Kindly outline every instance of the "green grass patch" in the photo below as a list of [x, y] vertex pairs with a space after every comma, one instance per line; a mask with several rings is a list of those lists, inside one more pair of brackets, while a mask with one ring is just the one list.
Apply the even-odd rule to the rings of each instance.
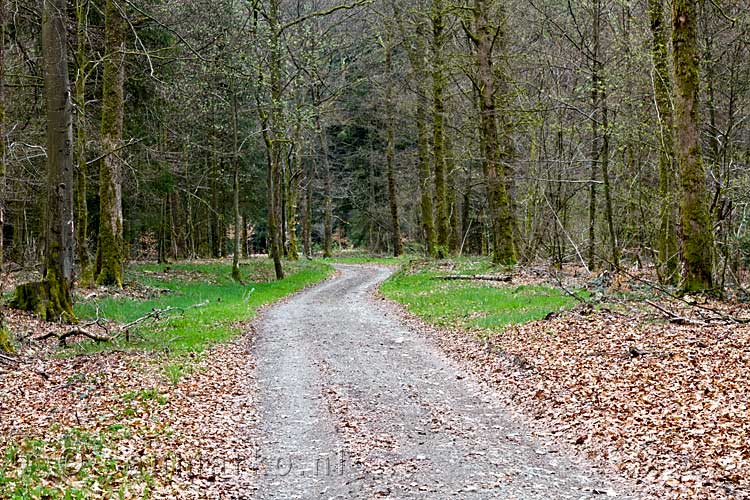
[[449, 261], [413, 261], [400, 272], [394, 275], [381, 286], [381, 293], [386, 297], [402, 304], [412, 313], [430, 323], [442, 326], [449, 326], [478, 331], [485, 336], [501, 331], [509, 325], [520, 324], [543, 318], [549, 313], [573, 307], [577, 302], [563, 291], [550, 287], [533, 285], [513, 286], [494, 286], [490, 283], [471, 281], [443, 281], [435, 278], [449, 274], [475, 274], [502, 273], [506, 269], [494, 267], [489, 261], [477, 259], [461, 259]]
[[153, 487], [153, 482], [147, 462], [124, 464], [122, 459], [112, 456], [119, 440], [127, 437], [124, 427], [112, 426], [102, 432], [91, 433], [73, 429], [66, 432], [56, 439], [42, 440], [29, 438], [6, 446], [0, 460], [0, 498], [17, 500], [36, 499], [63, 499], [67, 500], [95, 498], [148, 498]]
[[[173, 308], [165, 317], [155, 321], [146, 321], [134, 329], [130, 342], [118, 341], [114, 345], [86, 343], [77, 346], [78, 352], [117, 349], [165, 350], [177, 355], [189, 352], [199, 352], [213, 344], [229, 340], [238, 333], [237, 322], [251, 320], [261, 306], [271, 303], [324, 279], [333, 271], [327, 263], [312, 261], [285, 264], [287, 276], [284, 280], [274, 281], [272, 263], [266, 259], [253, 259], [242, 263], [241, 269], [244, 285], [231, 279], [231, 264], [221, 262], [202, 264], [143, 265], [132, 268], [127, 275], [128, 281], [136, 281], [140, 284], [169, 291], [147, 301], [128, 298], [110, 298], [81, 302], [75, 306], [76, 315], [83, 320], [95, 318], [98, 310], [101, 317], [127, 323], [143, 316], [156, 309]], [[171, 368], [167, 376], [172, 380], [181, 378], [177, 368]]]

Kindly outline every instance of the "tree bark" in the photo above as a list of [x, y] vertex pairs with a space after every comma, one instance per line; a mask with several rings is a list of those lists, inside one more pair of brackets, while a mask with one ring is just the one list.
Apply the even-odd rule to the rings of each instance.
[[680, 212], [681, 230], [682, 289], [687, 293], [711, 289], [713, 285], [713, 238], [707, 200], [706, 177], [702, 156], [698, 123], [698, 103], [700, 78], [696, 36], [698, 17], [696, 0], [674, 0], [672, 16], [673, 26], [672, 40], [674, 57], [675, 93], [675, 142], [680, 175], [681, 195], [681, 208]]
[[283, 105], [281, 100], [283, 91], [282, 80], [281, 31], [280, 22], [280, 0], [270, 0], [269, 26], [271, 31], [271, 65], [270, 69], [271, 103], [270, 126], [271, 124], [270, 159], [268, 181], [269, 238], [271, 245], [271, 253], [274, 263], [275, 272], [277, 279], [284, 279], [284, 273], [281, 261], [282, 248], [280, 220], [281, 186], [282, 138], [281, 123], [283, 119]]
[[323, 257], [328, 258], [332, 257], [332, 236], [333, 232], [332, 195], [332, 174], [329, 156], [329, 151], [328, 140], [325, 127], [322, 120], [320, 108], [321, 104], [317, 88], [315, 91], [314, 105], [316, 109], [316, 122], [320, 143], [320, 148], [321, 162], [323, 167], [324, 185], [324, 234]]
[[[65, 23], [66, 0], [44, 0], [42, 34], [44, 58], [45, 91], [47, 102], [47, 146], [48, 150], [46, 240], [44, 280], [37, 296], [42, 296], [41, 305], [35, 308], [35, 312], [48, 321], [62, 319], [68, 321], [75, 321], [72, 309], [71, 284], [73, 272], [74, 250], [73, 203], [73, 165], [72, 146], [73, 142], [72, 123], [73, 116], [67, 54], [67, 35]], [[21, 297], [22, 286], [17, 289], [16, 297]]]
[[436, 248], [437, 244], [434, 226], [433, 205], [430, 177], [429, 140], [427, 125], [427, 107], [426, 98], [428, 91], [425, 84], [427, 75], [425, 69], [426, 46], [425, 23], [420, 19], [416, 19], [416, 27], [412, 37], [407, 34], [403, 21], [403, 16], [399, 8], [398, 2], [391, 0], [391, 5], [394, 17], [398, 23], [401, 34], [404, 39], [413, 40], [414, 44], [407, 44], [407, 52], [416, 88], [415, 121], [417, 132], [417, 169], [420, 197], [420, 220], [422, 231], [422, 236], [425, 243], [427, 254], [431, 257], [435, 257], [437, 253]]
[[476, 33], [472, 38], [474, 42], [478, 74], [480, 114], [480, 120], [484, 149], [484, 171], [489, 200], [488, 204], [492, 220], [493, 238], [492, 261], [497, 264], [515, 264], [516, 258], [513, 231], [513, 219], [505, 177], [505, 168], [499, 158], [499, 139], [496, 115], [495, 90], [496, 86], [492, 58], [493, 46], [504, 46], [504, 29], [494, 30], [489, 24], [488, 0], [475, 0], [474, 7]]
[[659, 129], [659, 193], [661, 201], [659, 221], [659, 231], [657, 245], [661, 280], [666, 283], [676, 283], [678, 276], [678, 253], [676, 232], [677, 220], [677, 210], [675, 192], [675, 165], [673, 131], [674, 123], [671, 99], [672, 95], [672, 87], [669, 66], [665, 16], [663, 0], [649, 0], [649, 14], [652, 37], [653, 86]]
[[100, 214], [96, 272], [96, 282], [100, 285], [113, 285], [121, 288], [123, 283], [123, 237], [122, 194], [122, 163], [116, 151], [122, 142], [123, 122], [125, 22], [114, 0], [107, 0], [105, 11], [105, 54], [103, 78], [102, 117], [102, 148], [105, 156], [100, 163]]
[[[8, 0], [0, 0], [0, 276], [3, 271], [5, 248], [4, 233], [6, 206], [6, 186], [7, 164], [6, 123], [7, 115], [6, 108], [5, 75], [6, 71], [5, 54], [5, 46], [7, 19], [7, 6]], [[0, 332], [4, 330], [4, 325], [0, 325]], [[2, 323], [2, 317], [0, 314], [0, 323]], [[0, 285], [2, 281], [0, 278]]]
[[449, 222], [447, 194], [444, 134], [445, 114], [444, 92], [445, 84], [443, 50], [445, 25], [443, 0], [432, 0], [431, 18], [432, 22], [432, 48], [433, 112], [433, 154], [435, 185], [435, 225], [437, 229], [437, 251], [438, 257], [444, 257], [448, 254], [449, 236]]
[[232, 156], [233, 168], [233, 211], [235, 227], [234, 230], [234, 247], [232, 265], [232, 278], [236, 281], [241, 282], [240, 261], [242, 254], [242, 247], [241, 242], [242, 232], [241, 228], [242, 222], [242, 217], [240, 211], [240, 168], [239, 147], [238, 124], [237, 91], [233, 83], [232, 86], [232, 126], [233, 148]]
[[87, 205], [88, 179], [88, 167], [86, 159], [86, 143], [87, 139], [86, 122], [86, 94], [87, 74], [89, 63], [86, 51], [87, 9], [88, 0], [76, 0], [77, 33], [77, 48], [76, 52], [77, 68], [75, 87], [77, 112], [76, 113], [76, 138], [77, 178], [75, 196], [76, 236], [77, 255], [80, 275], [79, 280], [80, 286], [85, 287], [92, 285], [94, 280], [92, 265], [88, 245], [88, 209]]
[[388, 30], [385, 51], [386, 109], [386, 126], [387, 144], [386, 149], [387, 177], [392, 233], [392, 249], [394, 257], [399, 257], [402, 253], [401, 231], [400, 226], [397, 192], [395, 176], [395, 152], [394, 125], [395, 106], [393, 94], [394, 94], [392, 74], [392, 39], [391, 28], [389, 25]]
[[295, 124], [292, 157], [290, 162], [289, 177], [287, 184], [287, 210], [286, 208], [288, 239], [287, 237], [288, 251], [288, 258], [294, 261], [299, 260], [299, 248], [297, 234], [298, 219], [299, 183], [303, 168], [302, 141], [302, 124], [299, 118]]

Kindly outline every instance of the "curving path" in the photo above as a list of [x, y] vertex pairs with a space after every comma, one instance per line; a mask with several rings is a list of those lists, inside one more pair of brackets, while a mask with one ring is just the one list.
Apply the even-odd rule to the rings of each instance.
[[372, 290], [390, 275], [390, 271], [380, 267], [340, 265], [337, 277], [268, 310], [259, 322], [256, 348], [259, 392], [262, 472], [256, 497], [263, 499], [366, 499], [370, 498], [427, 499], [568, 499], [614, 497], [625, 498], [622, 484], [606, 480], [584, 464], [578, 464], [543, 442], [536, 441], [496, 395], [446, 360], [425, 338], [404, 326], [394, 314], [372, 297]]

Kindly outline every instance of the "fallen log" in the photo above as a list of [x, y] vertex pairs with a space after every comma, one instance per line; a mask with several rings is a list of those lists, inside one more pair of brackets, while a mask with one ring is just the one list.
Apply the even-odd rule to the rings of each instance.
[[513, 278], [513, 275], [504, 275], [500, 276], [496, 275], [447, 275], [445, 276], [437, 276], [433, 279], [446, 280], [456, 280], [479, 281], [504, 282], [511, 282]]

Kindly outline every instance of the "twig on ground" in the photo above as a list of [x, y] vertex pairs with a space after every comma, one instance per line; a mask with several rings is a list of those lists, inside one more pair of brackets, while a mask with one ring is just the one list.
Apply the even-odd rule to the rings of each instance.
[[691, 325], [706, 326], [705, 322], [694, 320], [680, 316], [653, 302], [649, 300], [646, 300], [645, 303], [658, 310], [664, 314], [668, 319], [670, 323], [684, 325]]
[[481, 281], [506, 282], [511, 282], [514, 276], [510, 275], [505, 275], [501, 276], [493, 275], [447, 275], [445, 276], [437, 276], [433, 279], [444, 280], [458, 280]]
[[562, 281], [559, 276], [559, 273], [555, 272], [553, 276], [554, 276], [555, 280], [557, 283], [558, 287], [562, 289], [565, 293], [569, 295], [576, 300], [584, 304], [588, 304], [588, 301], [584, 298], [580, 296], [573, 292], [563, 285]]
[[0, 353], [0, 362], [4, 362], [10, 364], [17, 364], [21, 362], [16, 358]]
[[[169, 307], [162, 309], [154, 309], [147, 314], [136, 319], [119, 327], [117, 331], [111, 334], [105, 322], [99, 318], [97, 313], [97, 319], [84, 325], [60, 334], [51, 332], [36, 338], [35, 341], [41, 341], [56, 337], [61, 346], [65, 346], [67, 338], [78, 336], [85, 337], [98, 343], [112, 342], [125, 335], [126, 341], [130, 341], [130, 329], [150, 319], [156, 321], [162, 318], [165, 314], [176, 311], [183, 312], [190, 309], [205, 307], [209, 302], [205, 301], [188, 307]], [[100, 335], [87, 330], [87, 328], [95, 325], [106, 331], [106, 335]]]

